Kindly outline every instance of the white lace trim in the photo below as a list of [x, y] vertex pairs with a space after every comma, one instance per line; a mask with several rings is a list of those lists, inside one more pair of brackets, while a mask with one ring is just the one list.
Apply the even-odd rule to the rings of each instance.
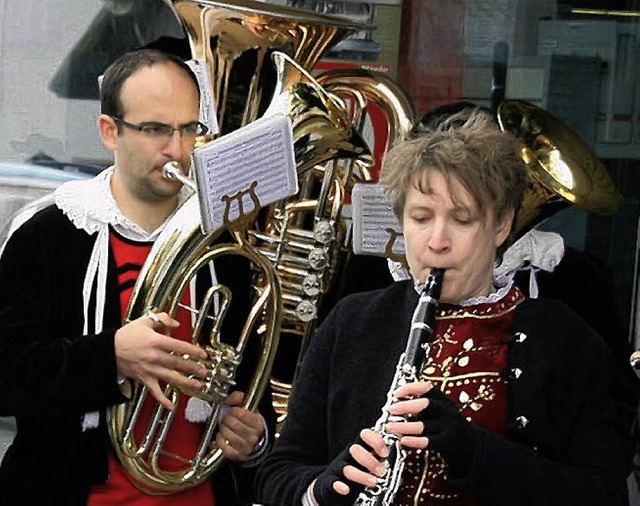
[[506, 284], [500, 287], [497, 287], [496, 291], [486, 296], [473, 297], [462, 301], [458, 303], [461, 306], [467, 307], [470, 306], [487, 303], [494, 303], [498, 302], [504, 298], [510, 290], [513, 284], [513, 277], [506, 280]]
[[[473, 302], [464, 301], [460, 304], [465, 306], [479, 303], [494, 302], [501, 299], [505, 295], [512, 284], [516, 272], [522, 270], [529, 270], [530, 274], [529, 283], [529, 297], [538, 298], [539, 290], [536, 274], [540, 269], [550, 273], [557, 267], [564, 255], [564, 240], [558, 233], [541, 231], [533, 229], [526, 234], [509, 248], [504, 254], [501, 263], [495, 267], [493, 272], [494, 286], [503, 287], [489, 297], [497, 296], [496, 300], [484, 300], [468, 299]], [[387, 258], [389, 271], [395, 282], [413, 278], [409, 270], [400, 263]]]
[[110, 182], [114, 167], [110, 167], [99, 174], [94, 178], [88, 180], [72, 181], [67, 182], [58, 187], [54, 193], [54, 200], [56, 205], [65, 214], [75, 227], [90, 234], [96, 233], [103, 227], [116, 224], [123, 221], [124, 217], [117, 207], [110, 190]]
[[555, 269], [562, 259], [565, 251], [563, 238], [559, 234], [552, 232], [547, 232], [534, 229], [527, 233], [509, 248], [504, 254], [501, 264], [494, 269], [494, 279], [498, 281], [505, 280], [513, 277], [518, 270], [529, 270], [530, 274], [529, 283], [529, 296], [537, 299], [539, 292], [536, 274], [540, 269], [550, 273]]

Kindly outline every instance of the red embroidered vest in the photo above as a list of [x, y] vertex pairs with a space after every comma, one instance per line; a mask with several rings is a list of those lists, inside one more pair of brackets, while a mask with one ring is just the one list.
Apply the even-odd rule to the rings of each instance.
[[[461, 413], [470, 421], [481, 426], [498, 435], [504, 435], [506, 431], [507, 409], [506, 381], [499, 372], [507, 366], [507, 347], [502, 341], [510, 335], [515, 309], [524, 297], [515, 286], [498, 303], [485, 303], [467, 307], [442, 305], [439, 309], [430, 350], [421, 375], [423, 381], [431, 381], [454, 401]], [[409, 451], [401, 485], [395, 499], [398, 506], [434, 506], [438, 505], [473, 506], [480, 504], [471, 497], [451, 487], [447, 481], [447, 464], [438, 452], [426, 450]]]

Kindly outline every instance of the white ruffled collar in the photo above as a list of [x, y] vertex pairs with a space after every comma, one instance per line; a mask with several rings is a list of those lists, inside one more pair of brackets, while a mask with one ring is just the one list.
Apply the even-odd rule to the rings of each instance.
[[[531, 298], [538, 298], [538, 287], [535, 273], [540, 270], [552, 272], [564, 256], [564, 240], [559, 234], [552, 232], [547, 232], [534, 229], [529, 232], [507, 249], [503, 256], [501, 263], [494, 268], [493, 281], [496, 291], [485, 297], [476, 297], [460, 302], [463, 307], [483, 303], [490, 303], [499, 301], [509, 292], [516, 272], [520, 270], [530, 270], [530, 280], [529, 293]], [[400, 281], [412, 278], [409, 270], [400, 263], [387, 258], [388, 267], [394, 281]]]
[[[54, 202], [77, 228], [91, 234], [98, 232], [105, 227], [111, 226], [119, 234], [130, 240], [144, 242], [154, 241], [164, 228], [164, 224], [152, 232], [148, 232], [122, 214], [111, 192], [111, 178], [115, 168], [111, 166], [92, 179], [67, 182], [57, 188], [54, 193]], [[183, 186], [179, 194], [179, 207], [190, 195], [191, 191]]]
[[533, 229], [526, 234], [506, 250], [499, 265], [494, 270], [494, 280], [501, 284], [513, 278], [516, 272], [528, 270], [530, 274], [529, 283], [529, 296], [537, 299], [539, 292], [536, 273], [541, 270], [552, 273], [564, 256], [565, 250], [563, 237], [554, 232], [549, 232]]
[[110, 183], [114, 168], [110, 167], [99, 174], [94, 178], [88, 180], [72, 181], [65, 183], [57, 188], [54, 193], [54, 202], [77, 228], [91, 234], [98, 232], [102, 227], [120, 223], [124, 224], [125, 218], [119, 210], [110, 190]]
[[552, 272], [562, 259], [564, 255], [564, 242], [561, 236], [554, 232], [547, 232], [534, 229], [527, 233], [506, 250], [502, 258], [501, 262], [494, 271], [494, 277], [499, 278], [503, 277], [515, 271], [529, 266], [549, 272]]

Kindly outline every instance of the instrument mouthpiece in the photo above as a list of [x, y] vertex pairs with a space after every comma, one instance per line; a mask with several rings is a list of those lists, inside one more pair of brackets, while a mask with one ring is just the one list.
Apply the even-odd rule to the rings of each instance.
[[441, 284], [444, 274], [445, 269], [439, 268], [431, 268], [429, 275], [423, 280], [421, 279], [415, 278], [414, 283], [415, 288], [420, 292], [424, 290], [428, 283], [436, 283], [439, 285]]
[[190, 179], [183, 174], [181, 165], [175, 161], [171, 161], [164, 164], [163, 169], [163, 175], [165, 179], [172, 180], [176, 180], [189, 188], [195, 192], [197, 189], [196, 184]]

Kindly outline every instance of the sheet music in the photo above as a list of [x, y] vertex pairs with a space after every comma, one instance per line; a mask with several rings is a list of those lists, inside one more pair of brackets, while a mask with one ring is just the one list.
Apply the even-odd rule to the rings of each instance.
[[382, 188], [376, 184], [365, 184], [359, 183], [354, 186], [352, 194], [353, 228], [353, 249], [355, 254], [364, 254], [376, 256], [386, 256], [387, 246], [392, 238], [392, 234], [386, 229], [393, 229], [397, 235], [392, 248], [392, 252], [402, 256], [405, 251], [401, 225], [393, 212], [391, 202], [384, 194]]
[[193, 162], [199, 194], [204, 228], [207, 233], [223, 226], [226, 214], [231, 221], [249, 213], [257, 207], [253, 197], [258, 197], [260, 208], [298, 192], [298, 183], [293, 144], [293, 133], [290, 119], [282, 114], [268, 118], [263, 118], [209, 143], [193, 151]]
[[202, 123], [208, 127], [210, 134], [217, 134], [219, 130], [216, 113], [216, 108], [212, 93], [212, 88], [209, 77], [209, 68], [205, 59], [193, 59], [185, 62], [191, 69], [194, 73], [199, 84], [200, 92], [200, 107], [199, 118]]

